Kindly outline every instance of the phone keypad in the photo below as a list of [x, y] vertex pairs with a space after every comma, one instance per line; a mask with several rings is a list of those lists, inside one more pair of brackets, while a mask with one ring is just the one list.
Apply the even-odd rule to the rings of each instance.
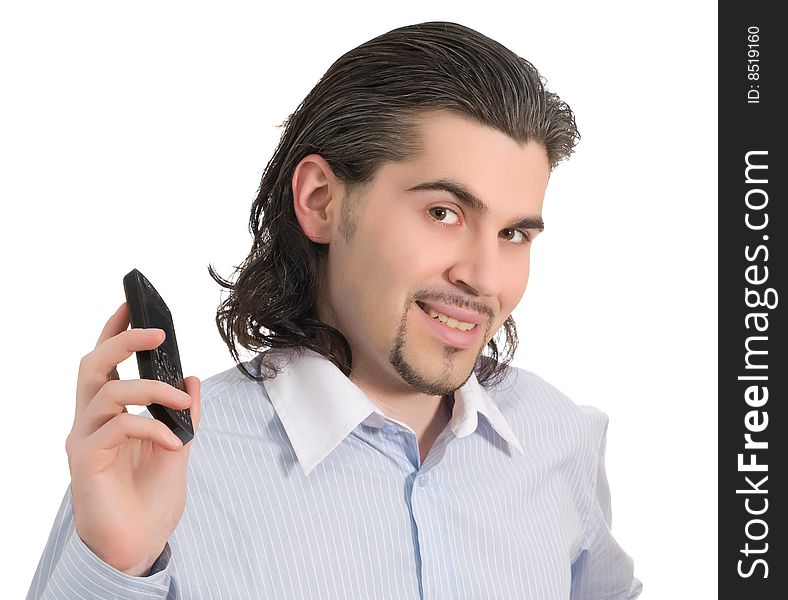
[[[182, 391], [186, 391], [183, 383], [183, 379], [179, 370], [164, 350], [160, 348], [156, 348], [153, 355], [154, 358], [153, 362], [155, 374], [158, 379], [171, 385]], [[189, 409], [177, 410], [165, 407], [167, 411], [177, 419], [184, 427], [188, 431], [192, 432], [192, 424]]]

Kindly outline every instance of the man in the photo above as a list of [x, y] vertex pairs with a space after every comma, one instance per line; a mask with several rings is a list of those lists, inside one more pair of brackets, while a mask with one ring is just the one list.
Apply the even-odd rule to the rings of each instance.
[[[115, 366], [135, 351], [155, 348], [164, 338], [155, 330], [129, 330], [125, 303], [108, 321], [96, 346], [80, 363], [75, 422], [66, 444], [72, 480], [27, 598], [635, 598], [641, 591], [630, 560], [611, 537], [608, 488], [604, 470], [605, 415], [579, 408], [536, 375], [508, 365], [518, 341], [511, 313], [523, 295], [528, 280], [530, 244], [542, 229], [542, 202], [551, 170], [571, 153], [578, 137], [571, 109], [548, 90], [531, 64], [480, 33], [454, 23], [427, 23], [396, 29], [355, 48], [335, 62], [290, 118], [260, 187], [249, 221], [255, 242], [234, 283], [210, 274], [231, 292], [216, 314], [221, 334], [238, 365], [203, 382], [186, 377], [186, 395], [158, 381], [118, 381]], [[125, 412], [125, 407], [154, 402], [191, 410], [197, 434], [184, 448], [159, 421]], [[241, 364], [237, 346], [263, 352]], [[506, 339], [501, 360], [495, 337], [503, 330]]]

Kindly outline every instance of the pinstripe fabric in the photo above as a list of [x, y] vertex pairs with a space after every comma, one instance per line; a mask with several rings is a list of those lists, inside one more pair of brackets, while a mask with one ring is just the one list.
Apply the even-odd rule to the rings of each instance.
[[[416, 436], [407, 426], [385, 416], [351, 381], [321, 355], [307, 349], [302, 355], [281, 353], [283, 372], [264, 383], [251, 381], [234, 367], [203, 382], [201, 423], [190, 456], [187, 501], [184, 515], [149, 577], [128, 577], [99, 560], [76, 535], [69, 492], [65, 496], [27, 597], [33, 599], [344, 599], [603, 599], [636, 598], [641, 589], [630, 560], [610, 534], [610, 499], [604, 469], [605, 414], [575, 404], [535, 374], [511, 367], [505, 380], [493, 388], [481, 388], [474, 374], [456, 393], [452, 418], [421, 465]], [[259, 373], [258, 358], [246, 364]]]

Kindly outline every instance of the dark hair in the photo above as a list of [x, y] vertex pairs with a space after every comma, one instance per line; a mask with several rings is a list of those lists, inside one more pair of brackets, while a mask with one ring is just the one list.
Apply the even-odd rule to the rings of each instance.
[[[531, 141], [544, 145], [551, 168], [571, 154], [579, 136], [572, 111], [558, 96], [546, 90], [545, 82], [533, 65], [497, 42], [468, 27], [449, 22], [430, 22], [393, 29], [347, 52], [333, 64], [285, 122], [279, 144], [264, 171], [258, 194], [252, 206], [249, 226], [253, 239], [251, 251], [239, 268], [236, 283], [220, 278], [209, 264], [209, 275], [230, 293], [217, 310], [216, 324], [240, 371], [256, 381], [272, 377], [279, 371], [273, 362], [262, 361], [259, 377], [248, 371], [240, 361], [236, 345], [254, 351], [263, 348], [310, 348], [332, 361], [346, 375], [351, 374], [352, 358], [349, 343], [339, 331], [319, 320], [316, 306], [319, 266], [328, 246], [311, 241], [301, 230], [294, 211], [291, 183], [293, 171], [303, 157], [315, 152], [323, 157], [349, 193], [370, 183], [383, 163], [404, 161], [418, 154], [417, 118], [426, 111], [446, 109], [497, 129], [521, 144]], [[503, 376], [517, 346], [516, 326], [510, 315], [502, 325], [507, 351], [500, 362], [495, 336], [488, 342], [489, 356], [481, 354], [474, 368], [480, 384], [492, 384]], [[353, 209], [341, 218], [352, 229]]]

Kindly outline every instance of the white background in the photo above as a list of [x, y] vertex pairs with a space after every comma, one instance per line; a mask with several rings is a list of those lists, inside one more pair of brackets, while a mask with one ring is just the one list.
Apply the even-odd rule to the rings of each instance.
[[[73, 418], [78, 360], [93, 348], [105, 321], [123, 300], [122, 276], [136, 266], [154, 282], [173, 312], [185, 373], [205, 378], [234, 365], [213, 321], [221, 290], [206, 273], [210, 262], [226, 277], [249, 251], [248, 215], [262, 173], [281, 134], [279, 127], [336, 58], [356, 46], [395, 27], [430, 20], [451, 20], [473, 27], [532, 61], [576, 113], [582, 139], [574, 156], [554, 172], [543, 208], [547, 229], [534, 246], [530, 286], [514, 314], [522, 340], [514, 364], [537, 372], [580, 403], [597, 406], [609, 415], [607, 464], [613, 499], [613, 532], [634, 560], [647, 599], [716, 597], [716, 289], [717, 39], [716, 2], [463, 2], [454, 2], [277, 4], [53, 2], [6, 3], [0, 11], [0, 226], [3, 410], [0, 455], [3, 477], [0, 513], [3, 598], [21, 598], [26, 593], [69, 479], [64, 443]], [[133, 357], [120, 365], [121, 377], [137, 376]]]

